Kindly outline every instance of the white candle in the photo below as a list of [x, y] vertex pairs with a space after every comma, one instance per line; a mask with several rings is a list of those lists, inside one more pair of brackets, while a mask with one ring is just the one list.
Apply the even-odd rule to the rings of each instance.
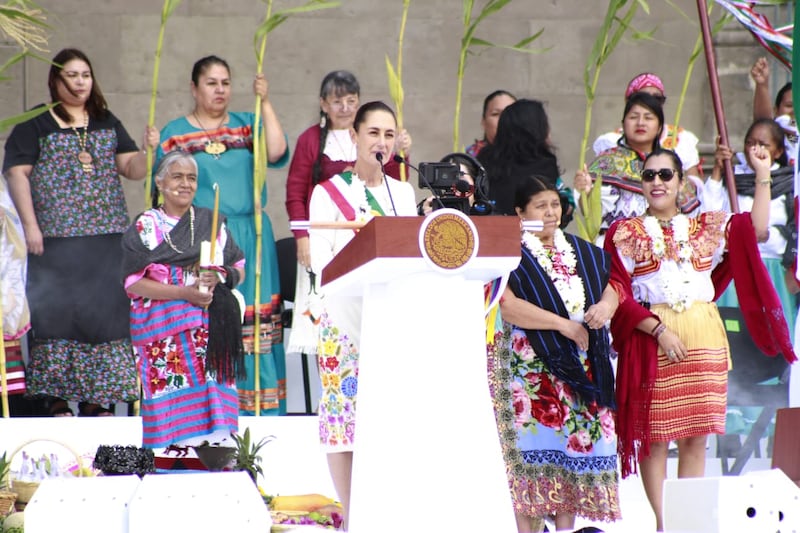
[[[211, 241], [201, 241], [200, 246], [200, 266], [201, 270], [205, 267], [209, 266], [213, 264], [211, 260]], [[204, 285], [200, 285], [199, 290], [204, 293], [208, 292], [208, 287]]]
[[211, 258], [211, 241], [201, 241], [200, 258], [200, 266], [203, 267], [209, 266], [213, 264]]

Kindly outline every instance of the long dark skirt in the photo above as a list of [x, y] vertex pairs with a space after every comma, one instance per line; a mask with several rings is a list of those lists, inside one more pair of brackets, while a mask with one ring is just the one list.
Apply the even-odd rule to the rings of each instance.
[[135, 359], [129, 332], [129, 301], [121, 283], [121, 234], [45, 239], [43, 256], [29, 255], [27, 293], [31, 310], [32, 338], [27, 392], [32, 395], [48, 395], [75, 401], [102, 403], [131, 401], [137, 398]]

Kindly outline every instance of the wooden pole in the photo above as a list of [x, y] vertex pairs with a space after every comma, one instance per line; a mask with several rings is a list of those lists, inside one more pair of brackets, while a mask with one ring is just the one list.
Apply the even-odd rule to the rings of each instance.
[[[717, 70], [715, 61], [712, 37], [709, 21], [707, 4], [706, 0], [697, 0], [698, 14], [700, 22], [712, 100], [720, 144], [726, 146], [730, 146], [724, 114]], [[735, 183], [731, 161], [727, 160], [724, 165], [725, 180], [730, 200], [731, 212], [738, 213], [739, 209]]]

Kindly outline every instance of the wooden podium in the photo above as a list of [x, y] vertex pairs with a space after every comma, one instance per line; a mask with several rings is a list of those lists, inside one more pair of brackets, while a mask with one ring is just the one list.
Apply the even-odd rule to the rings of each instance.
[[800, 407], [777, 409], [772, 465], [773, 468], [779, 468], [793, 481], [800, 487], [800, 443]]
[[[350, 526], [351, 533], [388, 533], [412, 531], [517, 531], [488, 385], [483, 284], [515, 269], [520, 259], [519, 219], [515, 217], [478, 217], [470, 219], [452, 210], [439, 210], [426, 217], [376, 217], [325, 267], [321, 278], [327, 294], [362, 295], [363, 305]], [[460, 267], [438, 266], [426, 246], [447, 260], [460, 255], [457, 247], [469, 240], [472, 231], [475, 245], [472, 256]], [[460, 218], [471, 226], [464, 234]]]

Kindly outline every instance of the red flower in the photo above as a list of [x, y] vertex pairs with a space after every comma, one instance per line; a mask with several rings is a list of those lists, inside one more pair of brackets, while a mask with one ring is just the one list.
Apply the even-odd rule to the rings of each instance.
[[593, 444], [591, 438], [586, 430], [582, 429], [568, 437], [567, 448], [571, 452], [586, 454], [591, 452], [593, 448]]
[[562, 428], [566, 416], [565, 409], [551, 380], [546, 374], [537, 374], [539, 387], [536, 392], [537, 398], [532, 400], [531, 405], [531, 413], [534, 418], [547, 427], [559, 430]]
[[168, 354], [166, 362], [167, 362], [167, 370], [174, 374], [183, 374], [185, 370], [182, 365], [182, 360], [177, 353], [173, 351]]
[[150, 366], [148, 373], [148, 380], [149, 386], [151, 391], [155, 393], [159, 392], [164, 389], [167, 383], [166, 378], [160, 369], [154, 366]]
[[324, 367], [328, 369], [329, 371], [333, 371], [337, 369], [339, 367], [339, 363], [336, 357], [327, 357], [326, 359], [325, 357]]
[[207, 348], [208, 331], [202, 328], [197, 328], [195, 334], [194, 338], [195, 344], [198, 348]]

